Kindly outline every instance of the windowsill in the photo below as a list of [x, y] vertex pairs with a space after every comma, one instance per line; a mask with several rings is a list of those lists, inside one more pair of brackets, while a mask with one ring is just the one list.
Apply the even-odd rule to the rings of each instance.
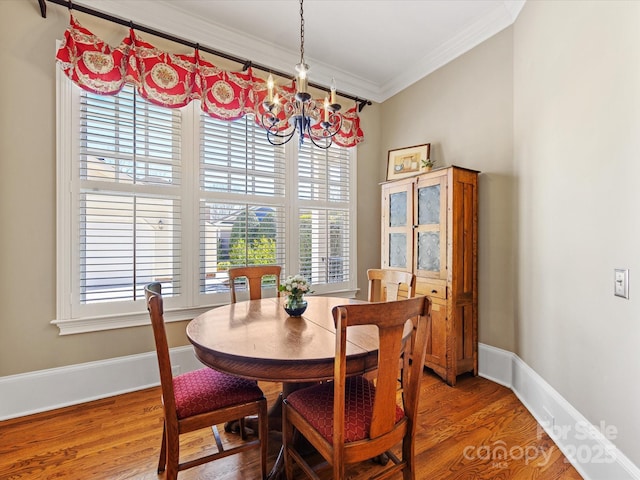
[[[144, 312], [120, 315], [81, 318], [61, 320], [52, 320], [51, 324], [56, 325], [59, 329], [59, 335], [68, 335], [85, 333], [117, 329], [150, 325], [150, 321], [148, 313]], [[176, 322], [190, 320], [210, 309], [223, 305], [224, 304], [219, 304], [202, 307], [173, 310], [165, 310], [164, 317], [166, 323]], [[357, 288], [353, 290], [345, 290], [321, 293], [322, 295], [349, 298], [353, 298], [357, 292]]]

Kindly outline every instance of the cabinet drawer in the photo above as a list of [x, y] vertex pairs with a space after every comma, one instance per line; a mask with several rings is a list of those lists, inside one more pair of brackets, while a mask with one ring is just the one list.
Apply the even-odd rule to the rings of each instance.
[[416, 286], [416, 294], [420, 295], [424, 295], [437, 298], [446, 299], [447, 295], [446, 283], [443, 281], [439, 282], [439, 281], [419, 279], [418, 278]]

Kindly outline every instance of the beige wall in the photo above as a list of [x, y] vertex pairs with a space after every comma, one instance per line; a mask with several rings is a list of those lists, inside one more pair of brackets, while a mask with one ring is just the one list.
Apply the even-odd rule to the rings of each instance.
[[366, 272], [367, 268], [380, 268], [380, 215], [381, 203], [379, 182], [384, 178], [384, 174], [386, 158], [380, 143], [381, 137], [380, 104], [374, 104], [365, 107], [360, 114], [362, 127], [365, 134], [365, 141], [359, 144], [357, 154], [358, 158], [357, 169], [358, 176], [357, 187], [357, 229], [358, 243], [357, 254], [358, 286], [360, 290], [357, 296], [358, 298], [367, 299], [368, 282]]
[[[435, 167], [457, 165], [481, 171], [479, 179], [479, 337], [481, 342], [511, 351], [515, 348], [513, 319], [515, 294], [514, 245], [513, 235], [514, 215], [513, 201], [516, 183], [513, 173], [513, 142], [512, 117], [513, 107], [512, 74], [513, 54], [512, 29], [506, 29], [459, 58], [433, 73], [382, 104], [381, 115], [383, 126], [381, 148], [384, 152], [391, 149], [431, 142]], [[384, 178], [385, 172], [379, 174]]]
[[[640, 465], [640, 383], [640, 281], [640, 19], [640, 2], [612, 1], [581, 2], [569, 1], [528, 1], [514, 27], [514, 136], [516, 175], [518, 179], [518, 227], [517, 354], [595, 425], [603, 421], [619, 430], [614, 442], [636, 465]], [[630, 268], [630, 300], [613, 296], [615, 267]]]

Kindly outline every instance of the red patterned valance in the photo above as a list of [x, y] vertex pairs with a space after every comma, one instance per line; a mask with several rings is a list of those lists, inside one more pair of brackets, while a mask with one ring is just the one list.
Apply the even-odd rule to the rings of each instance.
[[[129, 35], [114, 49], [82, 26], [71, 16], [69, 26], [65, 33], [64, 40], [56, 56], [66, 75], [81, 88], [95, 93], [109, 95], [117, 94], [128, 81], [135, 84], [140, 95], [151, 102], [170, 108], [178, 108], [186, 105], [195, 99], [201, 100], [201, 109], [213, 117], [224, 120], [233, 120], [250, 113], [254, 114], [258, 123], [262, 109], [262, 104], [267, 92], [266, 81], [254, 76], [251, 68], [242, 72], [229, 72], [201, 59], [197, 50], [191, 55], [172, 54], [162, 51], [141, 39], [130, 29]], [[354, 147], [364, 139], [355, 104], [351, 109], [341, 112], [342, 122], [340, 131], [333, 139], [334, 143], [344, 147]], [[286, 111], [286, 102], [294, 102], [295, 87], [291, 85], [276, 87], [279, 97], [284, 100], [282, 111]], [[323, 101], [318, 99], [310, 101], [311, 116], [320, 118]]]

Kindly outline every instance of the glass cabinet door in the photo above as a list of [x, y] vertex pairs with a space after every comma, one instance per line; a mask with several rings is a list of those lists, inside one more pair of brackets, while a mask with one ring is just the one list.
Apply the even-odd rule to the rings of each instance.
[[412, 199], [413, 191], [411, 182], [385, 186], [383, 197], [383, 210], [384, 226], [382, 234], [383, 251], [385, 255], [383, 259], [383, 268], [389, 268], [401, 270], [410, 270], [412, 265]]
[[421, 179], [415, 185], [415, 197], [414, 216], [415, 220], [414, 233], [415, 262], [414, 269], [417, 276], [439, 279], [446, 279], [446, 175], [425, 179]]

